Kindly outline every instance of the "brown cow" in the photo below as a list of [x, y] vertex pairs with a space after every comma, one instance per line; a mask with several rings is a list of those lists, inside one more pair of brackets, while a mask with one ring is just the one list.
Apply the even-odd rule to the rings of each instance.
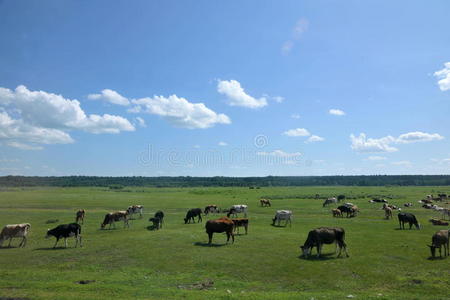
[[217, 205], [207, 205], [204, 210], [204, 214], [207, 215], [210, 213], [218, 213], [219, 211], [219, 207], [218, 209]]
[[82, 224], [84, 224], [85, 210], [83, 209], [81, 209], [76, 212], [76, 223], [79, 223], [81, 221]]
[[10, 247], [12, 239], [16, 237], [22, 237], [22, 240], [18, 247], [25, 247], [25, 246], [27, 239], [27, 235], [31, 227], [32, 226], [28, 223], [23, 223], [25, 224], [13, 224], [4, 226], [4, 227], [0, 233], [0, 248], [2, 245], [3, 241], [9, 239], [9, 242], [8, 247]]
[[428, 220], [434, 225], [441, 226], [448, 226], [449, 224], [449, 223], [443, 220], [440, 220], [432, 218], [433, 219]]
[[228, 243], [231, 236], [233, 244], [234, 242], [234, 233], [233, 235], [234, 224], [232, 220], [226, 217], [222, 217], [222, 218], [214, 220], [209, 220], [207, 221], [205, 227], [207, 235], [208, 233], [209, 240], [208, 244], [211, 245], [212, 241], [213, 233], [221, 233], [225, 232], [227, 236], [227, 243]]
[[244, 227], [245, 231], [245, 235], [246, 234], [248, 233], [248, 229], [249, 219], [247, 218], [234, 218], [232, 219], [231, 219], [234, 224], [234, 231], [235, 233], [237, 229], [237, 233], [239, 234], [239, 227]]
[[269, 199], [260, 199], [260, 205], [263, 207], [271, 207], [271, 203]]
[[392, 209], [392, 208], [386, 205], [382, 207], [384, 208], [383, 209], [385, 212], [385, 217], [386, 219], [393, 218]]
[[341, 211], [339, 209], [335, 208], [336, 209], [332, 209], [333, 218], [334, 217], [343, 217], [343, 215]]
[[128, 218], [128, 212], [126, 211], [119, 211], [115, 212], [106, 214], [103, 222], [101, 225], [101, 229], [104, 229], [106, 225], [110, 224], [109, 225], [109, 227], [110, 229], [112, 224], [115, 229], [115, 222], [120, 221], [124, 221], [124, 227], [129, 227]]
[[444, 256], [448, 256], [449, 254], [449, 230], [441, 230], [437, 232], [432, 236], [432, 245], [427, 245], [430, 247], [431, 253], [433, 258], [435, 258], [435, 252], [436, 248], [438, 248], [440, 253], [440, 257], [442, 257], [441, 248], [443, 245], [444, 247]]

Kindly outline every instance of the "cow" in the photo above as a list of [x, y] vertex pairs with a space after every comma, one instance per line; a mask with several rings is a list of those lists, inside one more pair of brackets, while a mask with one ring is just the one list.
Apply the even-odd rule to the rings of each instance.
[[76, 223], [79, 223], [81, 221], [82, 224], [84, 224], [85, 210], [83, 209], [81, 209], [76, 212]]
[[162, 228], [163, 221], [164, 217], [164, 213], [161, 211], [157, 211], [154, 215], [154, 217], [150, 218], [149, 221], [153, 223], [153, 228], [158, 230], [158, 229]]
[[373, 202], [380, 203], [388, 203], [388, 201], [384, 199], [377, 198], [374, 198], [368, 202], [375, 203]]
[[194, 224], [195, 222], [195, 217], [199, 217], [198, 218], [197, 222], [202, 222], [202, 210], [199, 208], [189, 209], [188, 211], [185, 218], [184, 219], [185, 224], [191, 223], [189, 222], [192, 220]]
[[133, 205], [128, 207], [127, 212], [130, 217], [134, 215], [135, 214], [139, 214], [141, 219], [142, 217], [144, 207], [141, 205]]
[[323, 244], [329, 244], [336, 243], [336, 251], [339, 246], [339, 251], [338, 258], [341, 254], [342, 248], [348, 258], [349, 256], [346, 249], [345, 238], [345, 230], [340, 227], [320, 227], [310, 231], [306, 240], [303, 246], [300, 246], [303, 255], [306, 259], [311, 253], [311, 251], [314, 246], [317, 247], [317, 257], [320, 257], [322, 249]]
[[337, 208], [338, 209], [343, 213], [346, 213], [346, 217], [348, 218], [351, 217], [355, 217], [359, 209], [356, 205], [354, 205], [351, 203], [347, 203], [344, 205], [342, 205]]
[[404, 212], [400, 212], [399, 214], [398, 212], [398, 217], [400, 228], [401, 229], [406, 229], [404, 228], [404, 224], [405, 222], [409, 223], [409, 229], [411, 229], [413, 224], [414, 226], [415, 224], [416, 229], [420, 229], [420, 225], [417, 220], [414, 214]]
[[208, 235], [209, 240], [208, 244], [211, 245], [212, 241], [213, 234], [216, 233], [221, 233], [225, 232], [227, 236], [227, 243], [228, 243], [231, 236], [232, 240], [232, 243], [234, 243], [234, 233], [233, 235], [234, 224], [232, 220], [226, 217], [224, 217], [219, 219], [213, 220], [208, 220], [205, 225], [206, 232]]
[[435, 251], [437, 247], [439, 249], [440, 257], [442, 257], [441, 248], [443, 245], [444, 247], [444, 256], [446, 256], [450, 255], [449, 252], [449, 230], [440, 230], [435, 233], [432, 237], [432, 244], [427, 246], [431, 247], [430, 248], [432, 257], [435, 258]]
[[128, 217], [128, 212], [126, 211], [119, 211], [115, 212], [106, 214], [103, 222], [101, 225], [101, 229], [104, 229], [106, 225], [110, 224], [109, 225], [109, 230], [111, 227], [112, 224], [115, 229], [115, 222], [122, 221], [124, 221], [124, 228], [127, 227], [129, 228]]
[[429, 204], [433, 203], [433, 202], [432, 198], [426, 198], [428, 199], [423, 199], [418, 202], [421, 202], [425, 204]]
[[260, 205], [263, 207], [271, 207], [271, 203], [269, 199], [260, 199]]
[[429, 219], [429, 220], [433, 225], [440, 226], [448, 226], [449, 224], [449, 223], [445, 221], [432, 218], [433, 219]]
[[323, 207], [327, 206], [327, 205], [332, 203], [336, 203], [338, 202], [336, 198], [334, 197], [326, 199], [323, 203]]
[[277, 222], [277, 226], [280, 226], [280, 222], [283, 220], [285, 220], [285, 225], [286, 227], [288, 222], [291, 227], [292, 213], [292, 211], [288, 210], [277, 210], [275, 216], [272, 220], [273, 221], [272, 226], [275, 226], [276, 221]]
[[412, 207], [413, 205], [413, 203], [409, 202], [410, 203], [405, 203], [404, 206], [407, 207]]
[[246, 236], [248, 233], [248, 229], [249, 219], [247, 218], [234, 218], [232, 219], [231, 219], [234, 225], [234, 231], [235, 233], [237, 229], [237, 233], [239, 234], [239, 229], [240, 227], [244, 227]]
[[346, 198], [346, 196], [344, 195], [338, 195], [337, 200], [339, 202], [344, 201]]
[[442, 210], [443, 216], [444, 221], [446, 218], [447, 217], [449, 217], [450, 220], [450, 209], [446, 208], [445, 208]]
[[1, 247], [4, 241], [8, 239], [9, 239], [9, 242], [8, 247], [10, 247], [13, 238], [22, 238], [22, 240], [19, 245], [19, 247], [25, 247], [27, 241], [27, 237], [29, 230], [30, 232], [31, 225], [28, 223], [25, 223], [21, 224], [15, 224], [5, 225], [0, 233], [0, 247]]
[[385, 217], [386, 219], [393, 218], [392, 209], [392, 208], [388, 206], [384, 206], [386, 207], [383, 207], [383, 209], [385, 212]]
[[342, 213], [339, 209], [335, 208], [336, 209], [332, 209], [333, 218], [334, 217], [343, 217]]
[[204, 214], [207, 215], [210, 213], [218, 213], [219, 211], [219, 207], [218, 209], [217, 205], [207, 205], [204, 210]]
[[51, 238], [49, 237], [53, 236], [57, 239], [53, 247], [54, 249], [61, 238], [64, 238], [65, 248], [67, 248], [67, 238], [70, 237], [75, 237], [76, 241], [75, 247], [77, 247], [79, 241], [81, 247], [82, 247], [81, 232], [81, 227], [79, 224], [75, 223], [72, 223], [68, 224], [63, 224], [56, 227], [52, 229], [48, 229], [46, 236], [46, 238]]
[[246, 205], [242, 205], [243, 204], [239, 205], [234, 205], [230, 208], [228, 213], [227, 215], [228, 219], [232, 214], [233, 216], [234, 217], [238, 217], [237, 213], [244, 213], [244, 217], [247, 217], [247, 212], [248, 206]]

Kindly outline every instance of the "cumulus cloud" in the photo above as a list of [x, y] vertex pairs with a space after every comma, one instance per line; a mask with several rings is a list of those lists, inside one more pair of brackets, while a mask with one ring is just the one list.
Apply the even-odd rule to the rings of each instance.
[[224, 114], [218, 114], [204, 105], [203, 103], [192, 103], [185, 99], [174, 95], [168, 97], [160, 96], [148, 97], [139, 99], [135, 99], [131, 101], [135, 106], [128, 112], [141, 113], [146, 113], [160, 116], [176, 127], [189, 128], [187, 129], [208, 128], [218, 124], [230, 124], [231, 120]]
[[217, 91], [221, 94], [225, 95], [229, 101], [229, 105], [234, 106], [238, 106], [250, 108], [255, 109], [263, 107], [267, 105], [267, 99], [264, 97], [257, 99], [247, 94], [238, 81], [234, 80], [218, 80]]
[[351, 147], [354, 151], [362, 153], [392, 152], [398, 151], [399, 150], [391, 145], [394, 144], [405, 144], [417, 142], [424, 142], [440, 140], [444, 139], [444, 137], [437, 133], [431, 134], [417, 131], [403, 134], [396, 138], [389, 135], [378, 139], [371, 138], [367, 138], [365, 134], [361, 132], [359, 136], [350, 135], [351, 141], [352, 142]]
[[282, 54], [286, 55], [290, 53], [294, 47], [295, 46], [295, 42], [299, 40], [302, 36], [308, 29], [309, 25], [309, 21], [304, 18], [300, 18], [296, 23], [292, 31], [292, 35], [291, 38], [283, 43], [281, 49]]
[[441, 91], [445, 91], [450, 90], [450, 62], [446, 62], [443, 69], [435, 72], [434, 75], [436, 77], [439, 79], [438, 82], [439, 87]]
[[298, 128], [294, 129], [291, 129], [284, 132], [283, 134], [292, 137], [300, 137], [310, 136], [310, 134], [308, 130], [304, 128]]
[[81, 108], [79, 101], [67, 99], [62, 96], [42, 91], [31, 91], [22, 85], [17, 87], [14, 91], [4, 88], [0, 88], [0, 140], [5, 140], [7, 145], [18, 148], [31, 150], [43, 148], [33, 145], [29, 145], [26, 143], [43, 144], [65, 144], [74, 142], [70, 135], [66, 132], [73, 130], [81, 130], [92, 133], [118, 133], [122, 131], [131, 131], [135, 130], [134, 126], [126, 119], [122, 117], [113, 115], [105, 114], [101, 116], [95, 114], [87, 115]]
[[312, 135], [304, 142], [307, 143], [320, 142], [325, 140], [324, 138], [316, 135]]
[[124, 106], [128, 106], [131, 102], [126, 98], [121, 95], [117, 92], [113, 90], [109, 89], [103, 89], [100, 94], [90, 94], [88, 95], [88, 99], [95, 100], [101, 100], [112, 103], [113, 104]]
[[329, 112], [329, 114], [339, 116], [344, 116], [346, 113], [343, 111], [339, 109], [330, 109]]
[[146, 123], [144, 119], [140, 117], [136, 117], [135, 119], [138, 126], [142, 127], [146, 127]]

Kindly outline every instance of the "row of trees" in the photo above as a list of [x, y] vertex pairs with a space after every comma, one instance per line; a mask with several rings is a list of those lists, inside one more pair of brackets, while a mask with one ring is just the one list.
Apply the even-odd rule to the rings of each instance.
[[225, 186], [248, 187], [289, 186], [329, 186], [333, 185], [354, 186], [385, 186], [389, 185], [406, 186], [437, 186], [450, 185], [450, 175], [376, 175], [372, 176], [278, 176], [256, 177], [192, 177], [188, 176], [172, 177], [113, 177], [79, 176], [45, 177], [33, 176], [6, 176], [0, 177], [0, 186], [7, 187], [42, 186], [75, 187], [80, 186], [95, 186], [119, 188], [123, 186], [173, 187], [204, 187]]

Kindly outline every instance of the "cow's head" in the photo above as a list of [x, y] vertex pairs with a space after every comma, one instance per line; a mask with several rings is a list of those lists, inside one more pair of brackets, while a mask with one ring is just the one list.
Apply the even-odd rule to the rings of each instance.
[[184, 218], [185, 224], [187, 224], [188, 220], [188, 218]]
[[46, 232], [45, 238], [47, 239], [51, 237], [50, 231], [52, 230], [48, 229], [47, 230], [47, 234]]
[[305, 258], [309, 256], [307, 255], [309, 255], [311, 251], [311, 247], [304, 246], [300, 246], [301, 250], [302, 250], [302, 254]]
[[435, 253], [436, 247], [432, 245], [428, 245], [428, 247], [430, 247], [431, 254], [434, 259], [435, 257]]
[[104, 229], [106, 225], [105, 223], [101, 223], [101, 227], [99, 228]]

